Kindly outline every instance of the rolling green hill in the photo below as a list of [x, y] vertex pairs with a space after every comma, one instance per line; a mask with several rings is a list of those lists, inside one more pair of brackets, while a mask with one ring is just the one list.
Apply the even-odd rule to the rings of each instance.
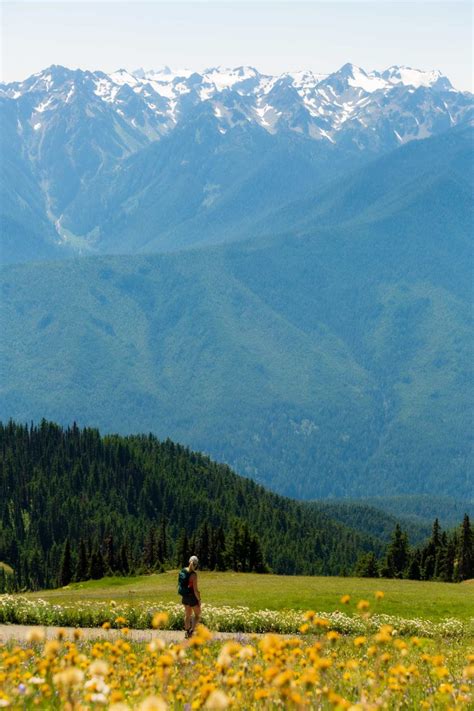
[[19, 586], [35, 589], [69, 583], [74, 576], [76, 580], [102, 577], [105, 572], [126, 574], [138, 570], [156, 571], [162, 565], [185, 563], [191, 552], [198, 554], [202, 567], [262, 572], [269, 566], [277, 573], [338, 574], [352, 569], [360, 553], [370, 551], [380, 554], [383, 549], [382, 541], [337, 522], [306, 505], [271, 493], [250, 480], [237, 476], [228, 468], [170, 441], [160, 442], [154, 436], [101, 437], [97, 430], [73, 428], [64, 429], [43, 420], [38, 427], [0, 423], [0, 559], [16, 572]]
[[437, 516], [442, 527], [452, 528], [456, 526], [466, 512], [472, 520], [474, 516], [474, 500], [467, 499], [463, 501], [447, 496], [432, 494], [422, 494], [420, 495], [410, 495], [391, 497], [383, 496], [363, 498], [364, 500], [346, 502], [350, 506], [365, 506], [387, 514], [389, 521], [392, 517], [401, 522], [403, 526], [409, 530], [412, 524], [415, 528], [412, 535], [418, 530], [422, 532], [430, 528], [433, 521]]
[[[433, 500], [433, 508], [435, 512], [430, 521], [425, 521], [401, 514], [397, 517], [389, 513], [389, 508], [382, 505], [377, 509], [375, 503], [380, 499], [368, 500], [375, 502], [370, 505], [363, 500], [359, 501], [317, 501], [309, 504], [315, 510], [323, 513], [332, 519], [387, 542], [389, 541], [397, 524], [401, 525], [408, 536], [409, 542], [413, 545], [422, 543], [430, 537], [433, 521], [437, 517], [437, 513], [442, 507], [438, 504], [438, 508]], [[457, 526], [462, 517], [463, 513], [459, 513], [457, 520], [452, 521], [452, 527]]]

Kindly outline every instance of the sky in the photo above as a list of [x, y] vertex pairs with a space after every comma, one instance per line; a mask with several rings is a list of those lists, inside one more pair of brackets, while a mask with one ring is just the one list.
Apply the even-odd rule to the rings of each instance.
[[27, 1], [2, 2], [2, 40], [1, 73], [2, 81], [18, 81], [54, 63], [74, 68], [109, 71], [117, 69], [156, 68], [167, 65], [173, 68], [189, 67], [198, 70], [217, 65], [229, 66], [252, 65], [261, 71], [274, 74], [303, 69], [329, 74], [349, 61], [368, 70], [382, 70], [395, 64], [424, 69], [440, 69], [458, 89], [473, 90], [472, 51], [472, 6], [470, 2], [447, 0], [388, 1], [332, 0], [328, 2], [314, 0], [283, 2], [276, 0], [218, 0], [125, 2], [60, 0], [56, 2]]

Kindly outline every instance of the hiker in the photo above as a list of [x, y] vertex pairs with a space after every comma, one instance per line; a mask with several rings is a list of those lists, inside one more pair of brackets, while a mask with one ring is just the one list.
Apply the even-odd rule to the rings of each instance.
[[190, 557], [188, 567], [183, 568], [180, 572], [178, 578], [178, 592], [182, 597], [182, 603], [185, 607], [185, 619], [184, 623], [185, 629], [185, 639], [190, 638], [194, 632], [201, 613], [201, 601], [196, 572], [199, 564], [198, 557], [194, 555]]

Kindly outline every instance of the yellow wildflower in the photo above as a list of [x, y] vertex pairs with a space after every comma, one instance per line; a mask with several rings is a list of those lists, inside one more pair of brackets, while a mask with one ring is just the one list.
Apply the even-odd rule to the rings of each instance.
[[161, 697], [153, 696], [149, 696], [142, 702], [138, 708], [138, 711], [167, 711], [168, 707], [166, 703]]
[[169, 621], [169, 617], [168, 613], [164, 612], [157, 612], [153, 616], [151, 624], [154, 629], [165, 627]]
[[229, 705], [230, 702], [228, 696], [222, 691], [218, 689], [214, 689], [209, 695], [207, 699], [205, 704], [205, 708], [217, 710], [226, 709]]
[[84, 672], [80, 669], [76, 667], [69, 667], [56, 674], [53, 678], [54, 683], [58, 685], [66, 687], [70, 687], [79, 686], [83, 682], [84, 678]]
[[30, 628], [27, 632], [26, 636], [26, 640], [31, 643], [37, 643], [42, 642], [45, 638], [45, 633], [44, 629], [40, 628]]

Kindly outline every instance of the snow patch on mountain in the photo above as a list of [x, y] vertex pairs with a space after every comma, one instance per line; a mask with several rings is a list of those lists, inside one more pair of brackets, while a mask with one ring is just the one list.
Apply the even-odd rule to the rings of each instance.
[[[336, 143], [347, 136], [358, 149], [385, 144], [395, 147], [402, 142], [431, 135], [468, 120], [472, 107], [472, 95], [454, 90], [448, 79], [437, 70], [425, 71], [402, 66], [392, 66], [382, 72], [370, 71], [349, 63], [328, 76], [308, 70], [293, 71], [274, 76], [260, 73], [251, 66], [207, 68], [199, 73], [190, 69], [174, 70], [169, 68], [128, 70], [120, 69], [111, 73], [81, 71], [52, 66], [22, 82], [0, 85], [1, 94], [22, 104], [21, 114], [34, 125], [34, 114], [48, 115], [42, 121], [43, 131], [48, 132], [48, 120], [71, 101], [78, 108], [77, 121], [82, 116], [92, 119], [114, 115], [109, 129], [111, 137], [127, 155], [153, 140], [158, 140], [195, 113], [199, 106], [208, 104], [221, 134], [232, 127], [257, 125], [272, 134], [284, 130], [298, 133], [310, 139]], [[34, 103], [27, 97], [33, 95]]]
[[348, 84], [353, 87], [360, 88], [366, 92], [371, 93], [380, 89], [383, 89], [387, 87], [387, 82], [373, 74], [367, 74], [365, 71], [358, 67], [353, 68], [352, 76], [348, 78]]
[[392, 85], [402, 84], [406, 86], [411, 86], [416, 88], [423, 87], [431, 87], [437, 84], [440, 80], [444, 80], [443, 83], [451, 87], [449, 80], [438, 70], [425, 71], [404, 66], [392, 66], [383, 72], [381, 76], [387, 80]]

